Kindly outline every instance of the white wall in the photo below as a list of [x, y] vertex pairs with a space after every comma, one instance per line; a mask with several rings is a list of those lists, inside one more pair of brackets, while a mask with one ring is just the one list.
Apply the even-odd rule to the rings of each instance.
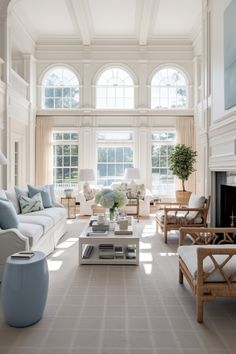
[[223, 37], [224, 29], [224, 25], [223, 21], [224, 17], [224, 12], [231, 0], [222, 0], [220, 1], [211, 1], [211, 107], [211, 111], [209, 125], [209, 166], [211, 171], [219, 171], [236, 170], [236, 106], [226, 111], [224, 108], [224, 42]]

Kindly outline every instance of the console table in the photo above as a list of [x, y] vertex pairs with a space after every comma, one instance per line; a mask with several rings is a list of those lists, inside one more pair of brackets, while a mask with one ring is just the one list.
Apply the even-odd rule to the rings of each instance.
[[131, 215], [136, 216], [137, 220], [137, 222], [139, 222], [139, 218], [140, 216], [139, 212], [140, 208], [139, 204], [140, 200], [138, 196], [132, 197], [134, 196], [129, 196], [127, 195], [128, 202], [125, 207], [127, 206], [130, 207], [128, 206], [136, 207], [136, 212], [130, 213], [131, 212], [127, 213], [127, 214]]
[[67, 210], [67, 217], [68, 219], [72, 219], [76, 218], [76, 198], [72, 197], [68, 198], [69, 197], [61, 197], [61, 203]]

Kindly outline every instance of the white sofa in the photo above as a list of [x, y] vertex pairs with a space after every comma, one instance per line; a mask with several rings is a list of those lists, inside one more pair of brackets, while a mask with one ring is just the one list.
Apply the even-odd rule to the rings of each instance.
[[19, 213], [19, 208], [17, 208], [17, 197], [14, 189], [6, 191], [0, 191], [1, 196], [6, 195], [7, 199], [11, 201], [15, 207], [18, 215], [19, 227], [11, 229], [0, 229], [0, 282], [1, 280], [5, 262], [7, 257], [13, 253], [25, 250], [31, 250], [35, 251], [39, 250], [43, 252], [47, 255], [51, 253], [55, 248], [59, 240], [66, 231], [66, 224], [67, 214], [64, 207], [54, 201], [54, 207], [46, 208], [42, 210], [24, 214]]
[[[95, 203], [94, 197], [93, 199], [86, 200], [83, 189], [78, 194], [77, 200], [80, 204], [80, 215], [92, 215], [92, 207]], [[139, 208], [140, 208], [139, 213], [140, 216], [149, 216], [150, 214], [150, 203], [153, 199], [153, 195], [152, 194], [149, 190], [145, 188], [145, 197], [140, 199]], [[135, 212], [135, 207], [129, 206], [123, 208], [127, 213], [131, 213]], [[113, 183], [110, 187], [113, 189], [119, 189], [120, 191], [120, 183], [117, 184]], [[101, 186], [98, 187], [102, 188]], [[126, 192], [125, 190], [122, 191]], [[99, 190], [99, 188], [96, 189]]]

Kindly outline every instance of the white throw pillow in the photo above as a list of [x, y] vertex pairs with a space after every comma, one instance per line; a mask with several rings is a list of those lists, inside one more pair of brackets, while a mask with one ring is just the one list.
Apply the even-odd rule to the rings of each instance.
[[98, 190], [98, 189], [93, 188], [92, 189], [88, 183], [85, 183], [83, 187], [83, 193], [86, 200], [86, 201], [94, 199], [95, 195]]
[[204, 207], [205, 197], [203, 196], [199, 196], [195, 194], [192, 193], [189, 200], [188, 207], [191, 208], [202, 208]]

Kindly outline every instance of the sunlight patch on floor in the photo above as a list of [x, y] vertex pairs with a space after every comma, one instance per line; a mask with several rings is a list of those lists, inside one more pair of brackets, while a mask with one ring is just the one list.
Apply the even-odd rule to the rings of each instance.
[[48, 270], [51, 271], [58, 271], [61, 267], [63, 263], [63, 261], [57, 261], [51, 260], [47, 260], [48, 266]]
[[152, 272], [152, 268], [153, 268], [152, 264], [146, 264], [144, 263], [143, 265], [145, 273], [145, 274], [150, 275]]
[[78, 242], [78, 238], [68, 238], [67, 240], [59, 244], [58, 244], [56, 248], [58, 249], [58, 248], [62, 249], [60, 248], [69, 248], [73, 246], [74, 244]]
[[150, 250], [151, 248], [151, 243], [145, 243], [141, 241], [140, 242], [140, 250], [148, 250], [146, 249]]
[[140, 262], [152, 262], [153, 260], [152, 254], [150, 253], [148, 253], [140, 252]]

